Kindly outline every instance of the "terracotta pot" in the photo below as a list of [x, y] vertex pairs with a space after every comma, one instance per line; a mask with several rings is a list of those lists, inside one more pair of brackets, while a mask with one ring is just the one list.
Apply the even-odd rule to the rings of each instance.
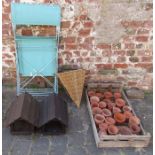
[[108, 109], [103, 109], [102, 111], [102, 115], [106, 117], [108, 117], [112, 115], [111, 111]]
[[112, 110], [114, 106], [115, 108], [116, 104], [112, 102], [108, 102], [110, 103], [107, 103], [107, 106], [109, 110]]
[[119, 134], [124, 135], [131, 135], [132, 133], [131, 129], [129, 127], [125, 126], [120, 126], [118, 127], [119, 131]]
[[104, 116], [100, 114], [96, 114], [94, 118], [96, 124], [98, 125], [103, 122], [105, 121], [105, 117]]
[[102, 101], [99, 102], [99, 107], [102, 109], [106, 107], [107, 106], [106, 102]]
[[102, 109], [101, 109], [98, 107], [93, 107], [92, 110], [93, 115], [100, 114], [102, 113]]
[[113, 113], [113, 114], [118, 113], [122, 112], [121, 111], [121, 109], [117, 107], [113, 107], [113, 111], [112, 109]]
[[125, 105], [124, 107], [123, 105], [123, 109], [124, 113], [126, 111], [132, 111], [132, 108], [129, 106]]
[[96, 102], [92, 102], [91, 105], [92, 109], [94, 107], [99, 107], [99, 104]]
[[108, 128], [108, 132], [110, 135], [114, 135], [118, 134], [118, 130], [119, 131], [117, 127], [114, 125], [109, 125]]
[[104, 97], [107, 99], [114, 97], [113, 96], [111, 92], [108, 91], [104, 93]]
[[129, 119], [132, 115], [133, 117], [133, 113], [129, 111], [125, 111], [124, 114], [126, 117], [126, 119]]
[[115, 100], [117, 106], [121, 108], [122, 107], [125, 105], [125, 101], [123, 99], [119, 98]]
[[134, 124], [133, 124], [131, 125], [130, 126], [131, 132], [134, 134], [138, 134], [141, 130], [141, 129], [138, 125]]
[[95, 96], [91, 96], [90, 99], [91, 104], [93, 102], [99, 102], [100, 101], [99, 97]]
[[108, 103], [113, 102], [109, 99], [103, 99], [104, 102]]
[[116, 123], [116, 122], [112, 117], [108, 117], [106, 118], [105, 119], [105, 123], [109, 124], [107, 125], [112, 125]]
[[104, 94], [97, 92], [99, 93], [97, 93], [94, 95], [100, 98], [103, 98], [104, 96]]
[[122, 97], [121, 93], [117, 92], [114, 93], [114, 98], [117, 99]]
[[99, 127], [100, 131], [107, 131], [108, 127], [108, 124], [106, 123], [103, 123], [99, 124]]
[[98, 135], [99, 135], [100, 140], [104, 140], [104, 135], [107, 135], [107, 132], [105, 131], [99, 131]]
[[129, 124], [134, 124], [139, 125], [140, 123], [140, 119], [136, 116], [131, 116], [129, 119]]
[[115, 121], [118, 123], [124, 123], [126, 119], [125, 115], [121, 113], [115, 113], [114, 116]]
[[88, 91], [88, 96], [91, 97], [91, 96], [95, 96], [95, 91], [91, 90]]

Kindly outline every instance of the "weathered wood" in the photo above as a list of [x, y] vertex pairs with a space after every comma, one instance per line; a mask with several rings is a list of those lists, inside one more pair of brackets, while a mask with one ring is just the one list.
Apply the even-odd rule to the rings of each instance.
[[93, 88], [95, 89], [98, 88], [104, 88], [104, 89], [109, 87], [110, 86], [111, 86], [115, 89], [116, 88], [118, 89], [119, 88], [121, 91], [123, 98], [130, 107], [131, 107], [134, 114], [135, 116], [136, 114], [130, 102], [126, 96], [122, 88], [122, 84], [121, 86], [119, 82], [119, 87], [117, 87], [115, 86], [117, 85], [111, 84], [108, 85], [107, 82], [105, 86], [103, 82], [102, 85], [99, 83], [90, 83], [86, 86], [88, 86], [88, 89], [87, 88], [86, 93], [87, 105], [90, 117], [93, 130], [95, 140], [96, 144], [96, 146], [100, 148], [105, 147], [147, 147], [149, 143], [151, 137], [150, 133], [146, 133], [141, 123], [140, 122], [140, 126], [142, 130], [142, 134], [140, 135], [108, 135], [104, 135], [104, 140], [100, 140], [95, 123], [93, 117], [91, 108], [89, 100], [87, 93], [88, 90]]

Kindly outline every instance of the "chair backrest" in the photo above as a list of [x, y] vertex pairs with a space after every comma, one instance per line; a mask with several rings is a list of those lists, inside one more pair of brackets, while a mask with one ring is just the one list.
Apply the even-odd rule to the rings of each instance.
[[13, 3], [12, 1], [11, 5], [11, 9], [12, 23], [15, 25], [47, 25], [60, 26], [61, 16], [61, 10], [59, 5], [43, 4], [37, 4], [19, 3]]

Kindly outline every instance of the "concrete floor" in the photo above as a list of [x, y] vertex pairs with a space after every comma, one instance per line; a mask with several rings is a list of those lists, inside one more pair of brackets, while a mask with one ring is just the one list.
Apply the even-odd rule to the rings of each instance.
[[[144, 148], [109, 148], [97, 149], [95, 143], [92, 129], [88, 112], [86, 105], [85, 97], [83, 97], [80, 109], [77, 109], [75, 105], [71, 101], [69, 98], [64, 98], [68, 101], [69, 124], [66, 135], [56, 136], [44, 136], [40, 134], [35, 135], [23, 136], [14, 136], [10, 134], [9, 128], [3, 127], [3, 134], [2, 143], [3, 147], [2, 152], [3, 150], [3, 155], [152, 155], [153, 153], [152, 138], [148, 147], [143, 149]], [[132, 100], [131, 102], [137, 114], [141, 119], [144, 129], [152, 135], [153, 127], [153, 98], [152, 94], [146, 94], [144, 100]], [[12, 100], [15, 96], [15, 88], [10, 88], [3, 85], [3, 102], [2, 106], [3, 110], [3, 122], [5, 119], [5, 115], [8, 108]]]

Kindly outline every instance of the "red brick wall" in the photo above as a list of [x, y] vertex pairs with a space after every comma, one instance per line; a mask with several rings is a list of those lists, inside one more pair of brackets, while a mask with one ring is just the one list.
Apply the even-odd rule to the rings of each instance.
[[[149, 17], [144, 19], [122, 19], [119, 23], [126, 33], [120, 37], [117, 41], [105, 42], [97, 41], [97, 36], [94, 35], [96, 30], [95, 29], [98, 21], [94, 21], [90, 18], [89, 13], [90, 10], [87, 10], [87, 7], [83, 7], [84, 2], [80, 0], [72, 0], [74, 1], [66, 0], [61, 1], [55, 0], [56, 1], [48, 0], [37, 0], [37, 2], [44, 3], [57, 3], [61, 5], [62, 9], [62, 15], [61, 32], [62, 38], [60, 43], [59, 60], [59, 68], [65, 65], [81, 67], [88, 70], [87, 80], [119, 80], [123, 82], [127, 86], [136, 86], [145, 89], [152, 89], [152, 51], [152, 18]], [[3, 25], [2, 23], [3, 31], [3, 47], [2, 51], [3, 61], [3, 78], [15, 78], [15, 51], [12, 30], [10, 18], [10, 1], [4, 0], [2, 2], [3, 9], [2, 10]], [[43, 27], [20, 27], [17, 31], [17, 33], [25, 35], [51, 35], [55, 33], [55, 29], [52, 27]], [[143, 3], [145, 10], [145, 14], [152, 9], [152, 2], [148, 3]], [[99, 3], [94, 0], [87, 0], [87, 5], [92, 4]], [[66, 13], [65, 6], [70, 6], [67, 16]], [[29, 1], [27, 0], [21, 0], [21, 2]], [[79, 7], [75, 9], [76, 3]], [[31, 2], [35, 2], [32, 0], [28, 0]], [[78, 10], [78, 14], [74, 12]], [[91, 10], [94, 11], [94, 15], [96, 10]]]

